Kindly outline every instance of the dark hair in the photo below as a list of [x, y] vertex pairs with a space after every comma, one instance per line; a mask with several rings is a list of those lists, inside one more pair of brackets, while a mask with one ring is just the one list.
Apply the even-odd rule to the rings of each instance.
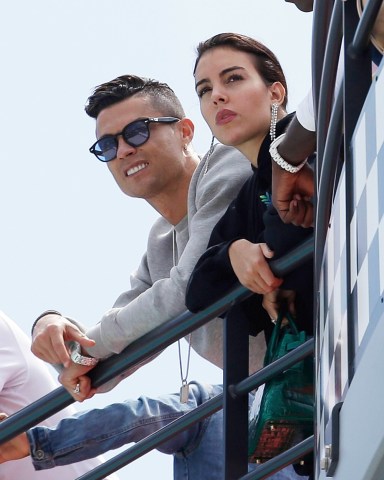
[[285, 87], [285, 98], [282, 106], [286, 108], [288, 100], [288, 89], [285, 76], [279, 61], [272, 51], [260, 42], [250, 37], [241, 34], [233, 33], [220, 33], [198, 44], [197, 49], [197, 58], [195, 64], [193, 73], [195, 73], [197, 66], [203, 54], [209, 50], [218, 47], [227, 47], [249, 53], [253, 55], [255, 59], [255, 68], [268, 86], [275, 82], [279, 82]]
[[97, 118], [101, 111], [109, 106], [136, 95], [144, 96], [150, 98], [153, 105], [165, 116], [171, 116], [179, 118], [185, 118], [185, 113], [179, 100], [172, 89], [165, 83], [161, 83], [156, 80], [132, 75], [124, 75], [102, 84], [95, 88], [93, 93], [88, 99], [85, 106], [85, 110], [88, 115], [93, 118]]

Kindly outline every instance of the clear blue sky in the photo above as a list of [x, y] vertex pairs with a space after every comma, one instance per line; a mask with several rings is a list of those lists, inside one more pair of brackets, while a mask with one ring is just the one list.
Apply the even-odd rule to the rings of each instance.
[[[290, 93], [289, 110], [293, 110], [310, 86], [310, 54], [312, 15], [301, 12], [283, 0], [197, 0], [187, 3], [174, 0], [131, 2], [124, 0], [34, 0], [14, 0], [0, 5], [1, 93], [0, 124], [2, 150], [1, 155], [0, 199], [2, 228], [0, 250], [2, 310], [16, 321], [28, 334], [33, 319], [46, 308], [55, 308], [89, 325], [96, 323], [121, 292], [129, 288], [129, 274], [136, 268], [145, 249], [147, 232], [157, 215], [144, 201], [125, 197], [117, 187], [107, 169], [87, 152], [94, 139], [94, 123], [83, 111], [84, 103], [94, 86], [122, 74], [131, 73], [152, 77], [169, 83], [179, 96], [187, 112], [196, 124], [195, 147], [202, 154], [209, 148], [210, 134], [200, 115], [191, 72], [197, 43], [218, 32], [229, 31], [245, 33], [263, 41], [277, 54], [287, 75]], [[78, 407], [82, 409], [145, 394], [158, 394], [179, 390], [178, 350], [171, 347], [152, 364], [143, 368], [113, 391]], [[172, 479], [172, 458], [152, 453], [119, 472], [121, 480], [155, 476], [159, 480]], [[193, 355], [191, 360], [190, 379], [214, 382], [221, 382], [221, 372]]]

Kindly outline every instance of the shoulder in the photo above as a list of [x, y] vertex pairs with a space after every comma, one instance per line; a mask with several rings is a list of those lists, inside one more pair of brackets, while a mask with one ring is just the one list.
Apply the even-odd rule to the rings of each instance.
[[18, 339], [24, 340], [25, 333], [21, 331], [20, 327], [14, 322], [6, 315], [0, 311], [0, 333], [1, 343], [7, 344], [9, 345], [18, 343]]
[[211, 153], [209, 152], [204, 156], [197, 168], [192, 178], [191, 184], [191, 188], [200, 189], [212, 188], [213, 185], [225, 185], [225, 189], [232, 184], [237, 185], [242, 185], [246, 179], [250, 176], [252, 172], [250, 163], [245, 156], [233, 147], [226, 146], [221, 144], [216, 144]]
[[208, 160], [207, 158], [208, 154], [203, 158], [203, 163], [205, 163], [204, 170], [207, 176], [210, 171], [214, 170], [215, 174], [219, 174], [219, 169], [221, 172], [224, 168], [224, 172], [219, 175], [224, 176], [227, 171], [239, 172], [239, 174], [249, 175], [251, 171], [251, 166], [249, 160], [235, 148], [220, 144], [216, 144]]
[[[30, 350], [30, 341], [27, 335], [16, 323], [0, 311], [0, 350], [1, 364], [3, 368], [3, 381], [5, 373], [10, 387], [17, 388], [24, 386], [28, 383], [34, 370], [38, 372], [35, 380], [40, 381], [44, 384], [44, 369], [47, 368], [44, 363], [37, 359]], [[40, 389], [37, 385], [33, 388]], [[49, 390], [45, 390], [44, 395]]]

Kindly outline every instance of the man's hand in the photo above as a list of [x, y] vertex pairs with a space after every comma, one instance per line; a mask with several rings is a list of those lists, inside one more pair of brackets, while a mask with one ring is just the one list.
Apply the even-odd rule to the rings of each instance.
[[60, 382], [67, 390], [72, 396], [75, 400], [81, 402], [94, 396], [96, 389], [92, 389], [91, 384], [90, 378], [86, 374], [95, 366], [87, 366], [76, 364], [71, 361], [70, 366], [64, 369], [60, 374], [58, 378]]
[[298, 172], [294, 174], [286, 171], [274, 162], [272, 162], [272, 202], [280, 217], [284, 223], [291, 223], [298, 226], [305, 227], [313, 226], [314, 213], [313, 205], [311, 199], [314, 194], [314, 173], [310, 166], [306, 165]]
[[[8, 441], [0, 445], [0, 464], [12, 460], [17, 460], [25, 457], [30, 455], [30, 451], [28, 439], [26, 433], [22, 433]], [[0, 413], [0, 422], [4, 420], [9, 417], [4, 413]]]
[[95, 346], [95, 342], [84, 334], [79, 328], [64, 317], [57, 314], [48, 314], [40, 319], [34, 327], [31, 350], [39, 358], [51, 364], [61, 364], [65, 367], [69, 367], [72, 363], [70, 357], [68, 349], [64, 342], [72, 340], [78, 341], [83, 348]]
[[275, 277], [268, 264], [266, 258], [273, 258], [273, 253], [265, 243], [255, 244], [244, 239], [240, 239], [232, 243], [229, 249], [229, 255], [232, 267], [241, 284], [250, 290], [256, 293], [261, 294], [269, 293], [280, 286], [283, 280]]

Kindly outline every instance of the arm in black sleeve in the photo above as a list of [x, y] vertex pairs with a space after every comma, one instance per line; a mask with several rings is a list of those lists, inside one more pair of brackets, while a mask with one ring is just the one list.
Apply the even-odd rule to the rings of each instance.
[[231, 244], [236, 240], [243, 237], [241, 216], [238, 210], [238, 202], [236, 198], [229, 206], [226, 212], [213, 229], [206, 252], [201, 256], [194, 269], [189, 280], [186, 293], [186, 306], [190, 311], [195, 312], [205, 308], [221, 298], [233, 287], [238, 284], [238, 280], [233, 270], [229, 257], [228, 251]]

